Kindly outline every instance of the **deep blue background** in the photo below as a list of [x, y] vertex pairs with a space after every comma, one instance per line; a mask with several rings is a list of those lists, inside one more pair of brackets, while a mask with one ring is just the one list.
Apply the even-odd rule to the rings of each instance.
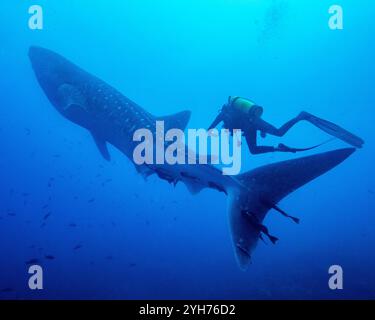
[[[0, 291], [9, 287], [12, 292], [0, 292], [0, 298], [239, 298], [375, 298], [374, 223], [375, 192], [374, 173], [374, 48], [373, 39], [375, 6], [372, 0], [339, 0], [344, 9], [344, 31], [333, 31], [328, 28], [328, 9], [333, 1], [295, 0], [216, 0], [36, 1], [1, 0], [0, 8], [2, 13], [0, 33], [0, 132], [1, 142], [0, 165]], [[112, 147], [113, 162], [108, 163], [99, 155], [89, 133], [62, 118], [49, 103], [37, 84], [27, 57], [28, 48], [31, 44], [44, 46], [60, 53], [114, 86], [155, 115], [166, 115], [186, 108], [193, 111], [190, 127], [206, 127], [230, 94], [249, 97], [265, 107], [264, 118], [277, 126], [282, 124], [303, 109], [337, 123], [365, 138], [366, 145], [343, 164], [283, 200], [280, 207], [303, 219], [298, 227], [272, 211], [264, 222], [281, 240], [277, 246], [259, 244], [248, 272], [240, 271], [234, 257], [227, 220], [226, 196], [208, 189], [193, 197], [182, 184], [175, 188], [153, 177], [145, 182], [126, 158]], [[323, 133], [305, 123], [298, 126], [281, 140], [288, 145], [305, 147], [328, 139]], [[27, 288], [27, 259], [39, 258], [44, 269], [44, 291], [34, 292]], [[246, 151], [243, 157], [243, 171], [264, 164], [295, 157], [284, 153], [252, 157]], [[338, 263], [344, 267], [344, 291], [333, 292], [328, 289], [328, 267]], [[44, 31], [28, 30], [28, 6], [37, 3], [44, 8]], [[322, 147], [320, 151], [342, 147], [344, 143], [334, 142]], [[267, 138], [266, 143], [277, 144], [281, 139]], [[55, 260], [43, 259], [45, 254], [56, 256]], [[49, 211], [51, 216], [44, 222], [43, 218]], [[82, 249], [72, 250], [79, 243]]]

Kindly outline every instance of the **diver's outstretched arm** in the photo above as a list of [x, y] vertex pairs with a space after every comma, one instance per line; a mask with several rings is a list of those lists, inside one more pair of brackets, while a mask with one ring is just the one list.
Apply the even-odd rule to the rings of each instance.
[[221, 111], [218, 116], [215, 119], [211, 125], [209, 126], [208, 131], [214, 128], [222, 121], [223, 121], [223, 116]]

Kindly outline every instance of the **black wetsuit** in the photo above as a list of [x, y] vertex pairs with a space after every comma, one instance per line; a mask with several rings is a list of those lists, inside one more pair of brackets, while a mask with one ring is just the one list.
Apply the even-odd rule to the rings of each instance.
[[281, 144], [277, 147], [269, 146], [257, 146], [257, 130], [264, 134], [269, 134], [280, 137], [284, 136], [295, 124], [304, 119], [300, 115], [292, 119], [279, 128], [273, 126], [259, 117], [241, 112], [233, 109], [230, 105], [225, 105], [220, 113], [213, 122], [209, 128], [209, 130], [215, 128], [220, 122], [224, 122], [224, 127], [230, 130], [241, 129], [246, 139], [249, 149], [252, 154], [258, 154], [278, 151], [283, 152], [296, 152], [296, 149], [289, 148]]
[[258, 154], [278, 151], [291, 152], [295, 152], [294, 149], [288, 148], [283, 149], [279, 147], [267, 146], [257, 146], [257, 130], [265, 134], [269, 134], [280, 137], [284, 136], [296, 123], [300, 121], [300, 120], [297, 116], [286, 123], [281, 127], [277, 128], [260, 118], [256, 118], [252, 121], [252, 125], [248, 126], [248, 128], [244, 128], [244, 135], [246, 139], [249, 149], [252, 154]]

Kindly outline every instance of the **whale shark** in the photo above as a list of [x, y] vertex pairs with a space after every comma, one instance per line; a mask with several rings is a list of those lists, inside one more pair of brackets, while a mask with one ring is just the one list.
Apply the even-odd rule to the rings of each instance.
[[278, 239], [270, 234], [263, 221], [269, 211], [275, 210], [298, 223], [299, 219], [290, 216], [278, 206], [279, 202], [294, 191], [340, 164], [354, 152], [356, 148], [344, 148], [262, 166], [235, 176], [224, 176], [221, 170], [211, 164], [137, 165], [133, 159], [133, 151], [137, 144], [132, 138], [137, 129], [146, 128], [155, 132], [155, 121], [164, 121], [166, 129], [175, 128], [183, 130], [187, 127], [191, 114], [188, 110], [165, 116], [155, 116], [102, 80], [79, 67], [59, 54], [43, 47], [31, 46], [29, 50], [29, 58], [38, 83], [50, 102], [62, 116], [89, 131], [101, 155], [107, 160], [112, 160], [107, 145], [112, 145], [133, 162], [137, 171], [145, 177], [156, 174], [159, 178], [175, 185], [180, 182], [185, 184], [190, 192], [197, 193], [206, 187], [225, 193], [228, 198], [228, 215], [234, 251], [241, 269], [246, 270], [252, 261], [252, 254], [258, 243], [266, 235], [274, 244]]

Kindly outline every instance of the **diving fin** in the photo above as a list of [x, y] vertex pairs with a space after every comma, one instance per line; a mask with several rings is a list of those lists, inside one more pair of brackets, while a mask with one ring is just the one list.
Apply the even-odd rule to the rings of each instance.
[[278, 151], [287, 152], [291, 152], [293, 153], [307, 151], [312, 150], [321, 146], [331, 141], [332, 139], [329, 140], [324, 142], [317, 145], [311, 146], [313, 147], [301, 148], [295, 148], [289, 147], [284, 144], [280, 143], [278, 146]]
[[111, 159], [111, 157], [108, 150], [107, 142], [98, 135], [93, 132], [91, 132], [91, 133], [96, 144], [101, 154], [105, 160], [110, 161]]
[[362, 148], [363, 144], [364, 144], [364, 140], [337, 125], [333, 123], [315, 116], [310, 114], [308, 114], [305, 119], [307, 121], [314, 125], [325, 132], [357, 148]]

